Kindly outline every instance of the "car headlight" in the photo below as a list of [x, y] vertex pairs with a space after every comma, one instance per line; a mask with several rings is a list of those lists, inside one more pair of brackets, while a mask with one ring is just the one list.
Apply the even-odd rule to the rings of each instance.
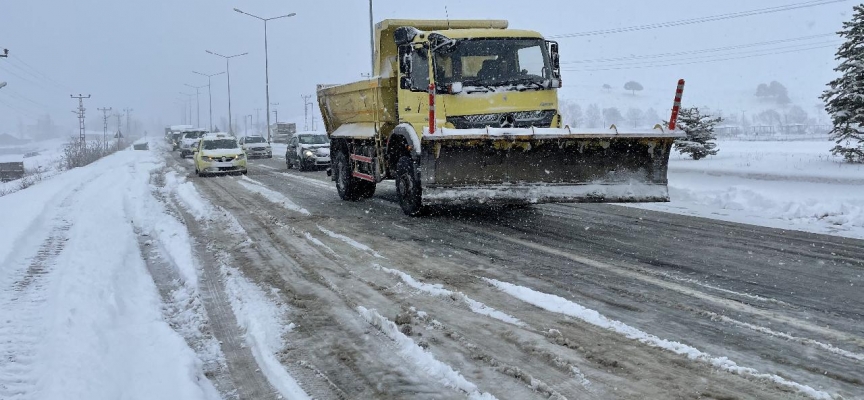
[[246, 155], [244, 154], [240, 154], [235, 158], [239, 160], [240, 160], [244, 159]]
[[313, 152], [310, 150], [305, 150], [303, 154], [304, 154], [305, 157], [309, 157], [310, 158], [315, 156]]

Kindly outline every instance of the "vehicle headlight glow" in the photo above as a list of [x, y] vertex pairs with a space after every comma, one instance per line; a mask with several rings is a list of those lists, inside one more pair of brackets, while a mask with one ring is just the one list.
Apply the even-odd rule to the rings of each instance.
[[314, 153], [310, 150], [305, 150], [303, 154], [307, 157], [314, 157]]

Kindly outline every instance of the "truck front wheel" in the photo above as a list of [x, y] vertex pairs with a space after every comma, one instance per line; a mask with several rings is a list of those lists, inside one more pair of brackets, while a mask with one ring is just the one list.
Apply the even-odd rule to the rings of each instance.
[[411, 216], [416, 216], [420, 214], [422, 209], [422, 204], [421, 199], [422, 193], [421, 184], [417, 173], [415, 164], [409, 156], [402, 156], [398, 161], [396, 171], [396, 185], [400, 206], [405, 214]]

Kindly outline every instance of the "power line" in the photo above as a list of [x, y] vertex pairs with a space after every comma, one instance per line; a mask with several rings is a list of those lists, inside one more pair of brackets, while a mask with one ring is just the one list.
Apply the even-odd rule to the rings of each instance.
[[52, 78], [46, 74], [40, 71], [31, 65], [25, 62], [21, 57], [16, 54], [13, 57], [9, 58], [14, 61], [19, 62], [25, 66], [29, 68], [37, 74], [42, 76], [45, 79], [52, 82], [52, 83], [61, 87], [66, 90], [71, 90], [69, 87]]
[[26, 110], [15, 107], [7, 103], [1, 99], [0, 100], [0, 104], [1, 104], [5, 106], [9, 109], [13, 111], [26, 117], [33, 118], [38, 118], [38, 115]]
[[2, 92], [9, 95], [19, 100], [23, 100], [45, 109], [48, 109], [49, 107], [43, 104], [36, 101], [32, 100], [21, 94], [13, 90], [7, 88]]
[[631, 60], [669, 57], [682, 55], [699, 54], [747, 48], [758, 47], [776, 44], [807, 40], [832, 36], [836, 36], [836, 33], [828, 33], [824, 34], [814, 35], [800, 37], [760, 42], [736, 45], [706, 49], [654, 54], [648, 55], [630, 56], [610, 58], [590, 59], [563, 62], [560, 64], [581, 64], [600, 63]]
[[550, 39], [594, 36], [648, 30], [680, 26], [725, 20], [793, 10], [813, 7], [850, 1], [848, 0], [818, 0], [766, 8], [697, 18], [634, 26], [590, 31], [581, 32], [549, 36]]
[[671, 63], [640, 66], [625, 66], [609, 68], [583, 69], [566, 69], [565, 71], [591, 72], [615, 70], [637, 69], [663, 67], [673, 66], [688, 65], [704, 63], [709, 63], [732, 60], [744, 59], [758, 57], [781, 54], [793, 53], [818, 49], [835, 47], [837, 44], [831, 44], [800, 49], [781, 51], [743, 56], [706, 60], [677, 63]]
[[724, 54], [709, 54], [686, 57], [682, 57], [666, 59], [641, 61], [635, 60], [631, 62], [612, 63], [608, 63], [585, 65], [578, 66], [577, 68], [605, 68], [619, 66], [635, 66], [648, 64], [678, 62], [712, 58], [745, 55], [775, 54], [774, 52], [781, 50], [786, 50], [806, 48], [810, 48], [816, 46], [838, 46], [843, 41], [829, 41], [827, 42], [807, 43], [756, 50], [751, 50], [739, 52], [732, 52]]

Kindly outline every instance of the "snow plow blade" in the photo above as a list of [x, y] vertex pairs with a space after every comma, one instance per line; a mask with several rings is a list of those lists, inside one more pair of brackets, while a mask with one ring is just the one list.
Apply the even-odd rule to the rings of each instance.
[[574, 131], [567, 129], [520, 129], [492, 128], [480, 130], [460, 130], [444, 129], [423, 136], [420, 172], [422, 183], [422, 201], [424, 205], [455, 204], [531, 204], [556, 202], [565, 203], [598, 203], [669, 202], [667, 175], [669, 155], [674, 140], [680, 134], [664, 132], [659, 126], [652, 130], [618, 133], [613, 126], [610, 130]]

